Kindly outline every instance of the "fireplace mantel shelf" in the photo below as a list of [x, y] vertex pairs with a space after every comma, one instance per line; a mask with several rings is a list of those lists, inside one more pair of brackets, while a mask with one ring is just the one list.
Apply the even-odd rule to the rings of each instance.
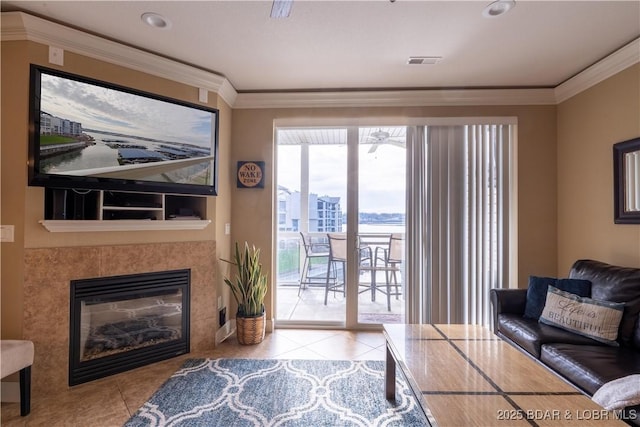
[[132, 231], [185, 230], [201, 230], [207, 227], [211, 222], [211, 220], [40, 220], [39, 223], [50, 232], [86, 232], [109, 231]]

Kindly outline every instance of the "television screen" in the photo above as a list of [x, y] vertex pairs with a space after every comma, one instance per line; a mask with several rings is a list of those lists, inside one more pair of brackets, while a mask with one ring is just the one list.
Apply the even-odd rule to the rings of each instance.
[[192, 194], [217, 195], [218, 110], [127, 88], [67, 73], [31, 65], [30, 103], [29, 185], [47, 187]]

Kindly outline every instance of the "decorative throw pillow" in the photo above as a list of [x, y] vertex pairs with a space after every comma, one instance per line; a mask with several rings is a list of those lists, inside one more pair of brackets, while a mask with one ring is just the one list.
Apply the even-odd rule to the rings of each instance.
[[601, 406], [608, 410], [620, 410], [626, 407], [640, 404], [640, 374], [634, 374], [610, 381], [601, 386], [592, 396], [592, 400]]
[[558, 327], [612, 346], [618, 346], [616, 339], [624, 308], [624, 303], [616, 303], [581, 297], [570, 293], [559, 290], [553, 286], [549, 286], [545, 306], [538, 322]]
[[560, 279], [545, 277], [530, 276], [529, 281], [526, 298], [524, 317], [538, 320], [544, 308], [547, 296], [548, 287], [553, 286], [561, 290], [583, 297], [591, 297], [591, 283], [589, 280], [577, 279]]

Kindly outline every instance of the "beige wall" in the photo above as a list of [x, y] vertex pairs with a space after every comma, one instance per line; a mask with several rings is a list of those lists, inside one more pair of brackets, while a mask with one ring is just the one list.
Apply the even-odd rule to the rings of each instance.
[[[214, 210], [209, 210], [212, 205], [208, 205], [208, 212], [215, 212], [214, 217], [217, 263], [216, 271], [217, 295], [223, 298], [223, 306], [230, 307], [230, 291], [223, 281], [223, 277], [227, 274], [228, 264], [218, 260], [221, 259], [230, 259], [231, 235], [225, 234], [225, 224], [231, 224], [231, 207], [232, 199], [231, 185], [235, 184], [234, 171], [231, 165], [230, 157], [231, 153], [231, 137], [232, 109], [223, 101], [219, 98], [218, 107], [221, 117], [219, 128], [220, 145], [219, 150], [218, 196], [210, 199], [214, 206]], [[227, 313], [228, 320], [230, 308], [228, 308]]]
[[[112, 245], [166, 242], [205, 241], [220, 240], [216, 246], [219, 254], [227, 254], [230, 236], [224, 236], [224, 223], [230, 216], [229, 170], [231, 109], [214, 93], [210, 93], [208, 106], [220, 109], [219, 188], [220, 197], [207, 197], [207, 217], [213, 222], [203, 230], [193, 231], [161, 231], [56, 233], [47, 232], [37, 221], [43, 219], [44, 207], [44, 188], [27, 186], [27, 169], [29, 64], [34, 63], [93, 78], [193, 103], [198, 103], [198, 88], [67, 52], [64, 55], [64, 67], [51, 66], [48, 62], [48, 47], [37, 43], [22, 41], [2, 42], [1, 105], [2, 109], [1, 152], [1, 223], [15, 225], [15, 243], [1, 243], [2, 281], [2, 338], [18, 338], [22, 336], [24, 264], [24, 249], [30, 248]], [[217, 286], [222, 290], [222, 281]]]
[[613, 224], [613, 161], [612, 144], [640, 136], [640, 64], [637, 64], [562, 103], [558, 107], [558, 274], [566, 274], [574, 260], [584, 258], [595, 259], [619, 265], [640, 267], [640, 225]]
[[[526, 286], [529, 274], [554, 275], [557, 269], [556, 234], [556, 106], [486, 106], [482, 107], [452, 107], [293, 109], [234, 109], [232, 132], [232, 147], [231, 160], [234, 164], [239, 160], [264, 160], [266, 164], [266, 180], [264, 189], [233, 189], [232, 215], [234, 224], [231, 240], [242, 242], [246, 240], [262, 248], [265, 261], [274, 256], [272, 239], [274, 186], [274, 153], [273, 138], [274, 120], [334, 119], [344, 123], [344, 119], [365, 120], [372, 118], [389, 119], [388, 122], [402, 118], [441, 117], [516, 116], [518, 120], [518, 145], [519, 237], [518, 286]], [[272, 312], [273, 303], [270, 296], [267, 306], [269, 318]]]
[[1, 104], [0, 175], [0, 222], [4, 225], [10, 224], [15, 226], [13, 243], [0, 243], [0, 253], [1, 277], [0, 281], [1, 325], [1, 338], [6, 339], [18, 339], [22, 337], [23, 317], [23, 290], [24, 272], [22, 267], [24, 256], [25, 190], [27, 178], [26, 160], [27, 156], [27, 128], [25, 116], [28, 110], [28, 73], [21, 64], [28, 64], [29, 52], [27, 43], [2, 43], [1, 52], [1, 89], [0, 94]]

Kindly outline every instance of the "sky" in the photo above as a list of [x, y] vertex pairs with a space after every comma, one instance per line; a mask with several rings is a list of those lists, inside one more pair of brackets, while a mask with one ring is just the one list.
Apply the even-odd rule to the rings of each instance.
[[174, 142], [195, 144], [207, 148], [211, 147], [214, 115], [210, 112], [102, 87], [43, 73], [41, 88], [41, 109], [49, 114], [81, 123], [84, 128], [107, 131], [135, 136], [140, 136]]
[[[368, 153], [371, 144], [361, 144], [359, 152], [359, 211], [369, 213], [405, 213], [406, 163], [406, 149], [382, 143], [374, 153]], [[310, 146], [309, 172], [310, 176], [310, 192], [323, 196], [325, 195], [341, 197], [341, 206], [344, 213], [346, 209], [347, 151], [346, 145], [326, 145]], [[279, 145], [278, 150], [278, 184], [292, 190], [300, 190], [300, 145]]]

